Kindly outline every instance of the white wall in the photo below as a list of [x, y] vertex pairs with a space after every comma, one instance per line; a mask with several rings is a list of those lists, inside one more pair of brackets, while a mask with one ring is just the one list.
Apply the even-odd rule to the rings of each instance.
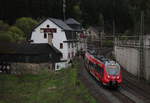
[[[67, 44], [70, 45], [70, 48], [68, 48], [68, 52], [70, 53], [70, 58], [68, 58], [69, 60], [72, 59], [72, 51], [74, 54], [73, 53], [74, 57], [77, 51], [77, 47], [75, 45], [77, 44], [74, 42], [72, 42]], [[72, 43], [73, 43], [73, 47], [72, 48]], [[68, 45], [68, 47], [69, 47], [69, 46]]]

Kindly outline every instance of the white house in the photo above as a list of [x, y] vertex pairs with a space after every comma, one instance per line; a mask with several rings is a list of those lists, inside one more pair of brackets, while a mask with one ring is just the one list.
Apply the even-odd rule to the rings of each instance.
[[86, 31], [88, 36], [89, 37], [93, 40], [98, 39], [102, 36], [100, 35], [104, 36], [104, 31], [103, 27], [94, 27], [90, 26]]
[[77, 51], [80, 51], [82, 49], [84, 51], [86, 51], [87, 47], [86, 42], [86, 36], [82, 27], [81, 23], [79, 23], [79, 22], [72, 18], [67, 18], [69, 19], [65, 20], [65, 23], [71, 27], [76, 33], [78, 41], [77, 44]]
[[55, 64], [55, 70], [59, 70], [59, 69], [67, 67], [69, 62], [75, 55], [77, 46], [76, 47], [77, 38], [76, 40], [76, 35], [72, 28], [69, 27], [66, 23], [61, 20], [52, 18], [50, 18], [43, 20], [41, 23], [34, 28], [29, 38], [30, 38], [30, 42], [33, 44], [49, 43], [49, 45], [52, 45], [60, 51], [63, 55], [61, 62]]

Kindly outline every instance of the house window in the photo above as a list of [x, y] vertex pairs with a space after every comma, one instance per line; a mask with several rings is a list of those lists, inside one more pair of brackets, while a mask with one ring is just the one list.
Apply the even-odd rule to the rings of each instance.
[[68, 58], [70, 58], [70, 53], [68, 53]]
[[91, 34], [91, 31], [89, 31], [89, 34]]
[[48, 28], [51, 26], [47, 25], [47, 29]]
[[60, 43], [60, 49], [63, 49], [63, 43]]
[[47, 37], [47, 33], [44, 33], [44, 37], [46, 40]]
[[68, 43], [68, 48], [70, 48], [70, 43]]
[[74, 52], [72, 52], [72, 57], [74, 57]]

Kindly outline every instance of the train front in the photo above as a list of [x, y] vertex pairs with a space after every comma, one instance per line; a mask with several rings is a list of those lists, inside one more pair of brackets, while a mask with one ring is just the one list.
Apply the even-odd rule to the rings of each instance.
[[103, 80], [105, 85], [116, 87], [118, 87], [121, 82], [122, 84], [122, 76], [121, 69], [119, 64], [113, 61], [109, 61], [111, 62], [107, 62], [105, 66], [104, 72], [104, 76]]

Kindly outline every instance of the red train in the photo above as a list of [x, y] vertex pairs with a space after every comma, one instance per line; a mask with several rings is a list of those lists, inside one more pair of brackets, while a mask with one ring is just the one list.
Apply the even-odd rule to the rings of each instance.
[[104, 85], [110, 86], [113, 87], [118, 87], [121, 82], [122, 84], [122, 75], [120, 67], [120, 65], [114, 61], [108, 59], [103, 56], [101, 56], [95, 55], [89, 52], [86, 52], [85, 55], [85, 65], [88, 71], [99, 81]]

